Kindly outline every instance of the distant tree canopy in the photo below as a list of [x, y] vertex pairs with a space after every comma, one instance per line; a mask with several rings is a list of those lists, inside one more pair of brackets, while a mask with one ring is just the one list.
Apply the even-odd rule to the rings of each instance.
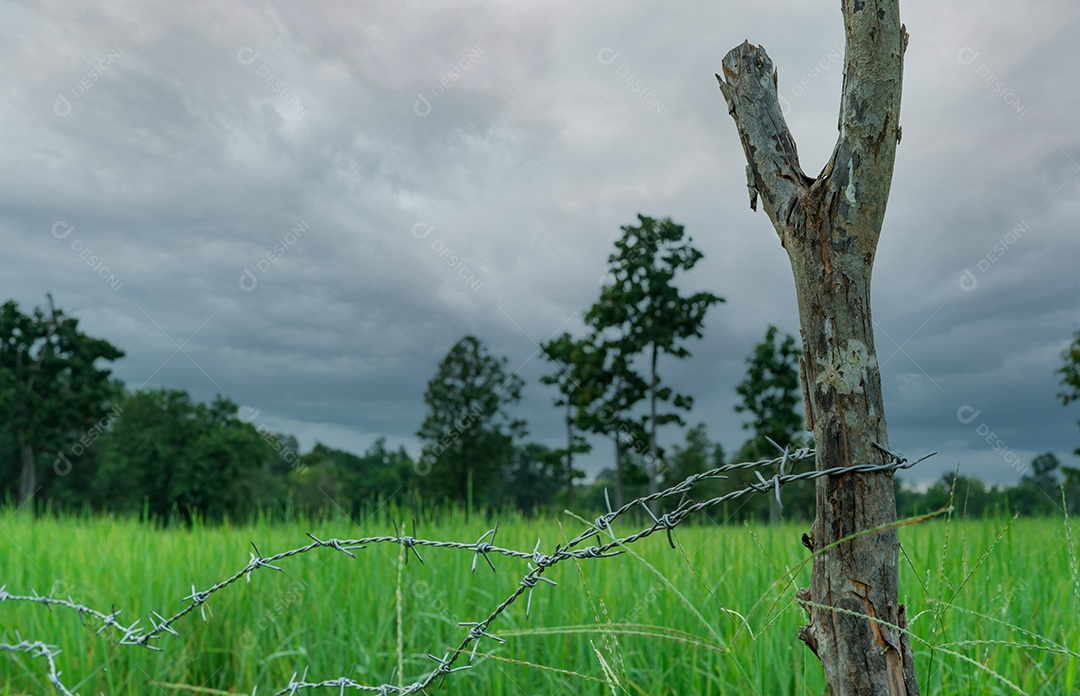
[[[666, 488], [677, 484], [692, 475], [722, 466], [726, 463], [724, 449], [720, 443], [710, 441], [705, 423], [699, 423], [686, 431], [684, 444], [672, 446], [670, 455], [666, 459], [662, 474], [661, 485]], [[696, 490], [696, 497], [705, 499], [717, 496], [723, 488], [721, 480], [702, 482]]]
[[[1057, 371], [1061, 376], [1062, 391], [1058, 395], [1062, 402], [1066, 406], [1075, 401], [1080, 400], [1080, 332], [1078, 332], [1070, 345], [1062, 354], [1063, 366]], [[1073, 451], [1075, 455], [1080, 456], [1080, 447]]]
[[428, 413], [417, 434], [425, 446], [416, 470], [421, 476], [421, 487], [429, 497], [453, 499], [459, 502], [487, 502], [499, 496], [500, 471], [511, 464], [514, 453], [514, 439], [525, 435], [525, 423], [508, 416], [507, 406], [520, 400], [523, 380], [506, 370], [506, 358], [493, 357], [477, 337], [467, 336], [453, 346], [440, 365], [437, 374], [429, 383], [424, 398]]
[[186, 391], [163, 389], [130, 393], [120, 403], [119, 414], [110, 430], [100, 437], [98, 470], [93, 483], [93, 494], [103, 507], [120, 512], [139, 513], [145, 511], [154, 517], [165, 518], [175, 513], [184, 518], [197, 511], [209, 519], [242, 516], [258, 511], [257, 482], [277, 456], [266, 439], [259, 435], [254, 426], [238, 419], [236, 404], [219, 395], [211, 404], [193, 403]]
[[630, 361], [632, 357], [605, 343], [593, 333], [583, 343], [576, 367], [581, 373], [582, 405], [578, 413], [577, 426], [585, 432], [603, 435], [612, 438], [615, 454], [615, 467], [611, 473], [611, 481], [614, 492], [614, 506], [621, 507], [624, 502], [624, 485], [627, 481], [625, 454], [630, 451], [642, 452], [648, 449], [647, 421], [633, 414], [634, 407], [643, 399], [647, 389], [647, 383], [632, 368]]
[[98, 361], [113, 361], [123, 357], [123, 352], [104, 340], [90, 337], [78, 330], [78, 319], [67, 317], [54, 307], [50, 295], [48, 312], [36, 307], [30, 315], [21, 313], [15, 301], [7, 301], [0, 309], [0, 414], [19, 452], [20, 480], [18, 491], [18, 505], [23, 508], [39, 490], [39, 454], [56, 456], [107, 417], [110, 401], [116, 395], [107, 370], [98, 366]]
[[[748, 414], [752, 417], [742, 427], [753, 432], [752, 437], [742, 445], [736, 457], [741, 461], [772, 459], [781, 453], [777, 446], [797, 448], [813, 439], [805, 431], [805, 422], [797, 407], [803, 402], [799, 363], [801, 352], [793, 335], [781, 334], [775, 326], [769, 325], [763, 341], [757, 344], [746, 361], [747, 369], [745, 378], [735, 389], [741, 400], [735, 406], [736, 412]], [[814, 508], [814, 490], [812, 484], [800, 481], [790, 484], [784, 497], [785, 510], [789, 516], [812, 518]], [[757, 515], [768, 508], [770, 521], [776, 522], [780, 513], [775, 498], [760, 497], [743, 505], [744, 513]], [[752, 471], [733, 472], [732, 480], [741, 484], [755, 479]], [[814, 463], [804, 460], [786, 473], [795, 473], [811, 469]]]
[[570, 507], [573, 503], [573, 487], [575, 480], [585, 477], [586, 473], [573, 467], [573, 456], [591, 451], [591, 446], [579, 431], [579, 423], [587, 405], [589, 392], [582, 387], [582, 382], [590, 377], [589, 345], [587, 341], [576, 341], [567, 332], [541, 345], [541, 350], [555, 369], [554, 373], [541, 377], [540, 383], [557, 387], [558, 393], [554, 400], [554, 406], [563, 408], [567, 442], [566, 447], [554, 452], [564, 462], [562, 474], [566, 482], [565, 504]]
[[[648, 412], [645, 416], [648, 426], [649, 442], [647, 470], [650, 494], [657, 491], [661, 463], [657, 440], [658, 426], [672, 423], [685, 425], [679, 411], [689, 411], [693, 402], [691, 396], [675, 393], [671, 387], [662, 384], [658, 370], [658, 360], [662, 354], [681, 359], [691, 355], [685, 345], [686, 339], [702, 337], [705, 315], [711, 306], [725, 300], [709, 292], [698, 292], [683, 296], [673, 282], [678, 273], [692, 269], [703, 256], [688, 237], [684, 239], [685, 229], [668, 218], [655, 219], [638, 214], [638, 226], [622, 226], [623, 235], [615, 243], [616, 250], [608, 259], [609, 282], [602, 287], [600, 298], [586, 314], [585, 319], [597, 337], [628, 367], [635, 356], [641, 355], [648, 364], [647, 390]], [[670, 403], [672, 408], [666, 411], [657, 410], [660, 403]]]
[[[379, 437], [360, 455], [317, 443], [304, 455], [295, 435], [272, 432], [221, 394], [208, 403], [196, 402], [186, 391], [166, 388], [128, 391], [94, 363], [124, 355], [104, 341], [80, 335], [74, 320], [53, 309], [25, 316], [10, 302], [3, 305], [0, 370], [0, 500], [16, 504], [24, 476], [22, 443], [32, 441], [36, 505], [23, 508], [88, 509], [174, 521], [236, 519], [266, 511], [363, 516], [366, 510], [391, 502], [421, 511], [419, 505], [471, 504], [474, 509], [512, 507], [528, 513], [568, 507], [592, 513], [650, 492], [650, 415], [639, 408], [649, 386], [617, 345], [593, 332], [578, 340], [564, 333], [541, 346], [553, 369], [541, 381], [555, 389], [566, 438], [560, 447], [522, 440], [526, 425], [510, 413], [521, 397], [524, 381], [508, 371], [506, 358], [493, 356], [477, 337], [466, 336], [448, 351], [424, 395], [428, 410], [418, 434], [425, 445], [418, 460]], [[1070, 515], [1080, 506], [1080, 468], [1065, 465], [1049, 451], [1032, 459], [1017, 485], [990, 487], [974, 477], [948, 475], [924, 489], [895, 486], [900, 514], [918, 514], [952, 503], [964, 514], [1060, 514], [1063, 497]], [[794, 339], [771, 326], [747, 358], [737, 411], [751, 417], [743, 426], [752, 433], [732, 461], [772, 458], [779, 453], [766, 436], [781, 444], [805, 444], [799, 407], [798, 349]], [[709, 438], [705, 422], [696, 424], [660, 458], [657, 484], [666, 487], [726, 462], [724, 447]], [[582, 483], [572, 457], [586, 448], [585, 432], [611, 436], [616, 446], [615, 467], [602, 469], [591, 483]], [[712, 518], [765, 521], [772, 516], [768, 496], [745, 496], [718, 510]], [[798, 481], [785, 489], [783, 500], [786, 519], [807, 519], [813, 513], [813, 485]], [[749, 471], [732, 471], [726, 479], [701, 482], [691, 495], [698, 500], [719, 496], [757, 478]], [[1080, 397], [1071, 354], [1067, 351], [1061, 399], [1067, 404]]]
[[735, 407], [736, 412], [750, 414], [751, 420], [743, 423], [743, 428], [753, 432], [753, 437], [742, 448], [741, 455], [750, 458], [774, 457], [779, 451], [769, 440], [783, 446], [800, 446], [805, 439], [804, 419], [798, 408], [802, 401], [799, 361], [801, 353], [793, 336], [785, 334], [780, 336], [777, 327], [769, 325], [763, 342], [756, 345], [746, 361], [747, 369], [746, 376], [735, 389], [741, 400]]
[[403, 497], [408, 490], [413, 476], [413, 461], [402, 447], [392, 451], [387, 448], [385, 438], [380, 437], [360, 456], [317, 443], [310, 453], [302, 456], [297, 464], [288, 474], [286, 481], [288, 501], [304, 509], [337, 508], [353, 516], [358, 515], [364, 504], [373, 500], [384, 501]]

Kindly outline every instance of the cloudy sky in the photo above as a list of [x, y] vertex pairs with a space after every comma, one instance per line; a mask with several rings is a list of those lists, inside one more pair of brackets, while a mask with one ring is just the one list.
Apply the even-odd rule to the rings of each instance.
[[[529, 420], [532, 438], [556, 446], [561, 432], [536, 344], [563, 330], [579, 333], [618, 234], [639, 212], [684, 224], [705, 257], [682, 284], [722, 295], [690, 360], [661, 366], [673, 385], [697, 398], [691, 422], [703, 421], [730, 452], [746, 438], [733, 407], [746, 356], [771, 323], [798, 334], [794, 287], [787, 259], [765, 215], [749, 211], [742, 150], [714, 76], [726, 51], [748, 38], [770, 51], [805, 171], [819, 172], [835, 142], [844, 50], [838, 1], [686, 2], [604, 1], [303, 3], [132, 0], [84, 2], [3, 2], [0, 108], [0, 294], [30, 310], [52, 292], [59, 307], [127, 352], [114, 370], [130, 387], [183, 387], [202, 400], [221, 392], [258, 413], [256, 422], [297, 434], [305, 450], [317, 441], [360, 452], [380, 434], [416, 453], [424, 389], [446, 351], [465, 334], [477, 335], [528, 382], [518, 413]], [[906, 478], [923, 482], [955, 467], [994, 482], [1013, 481], [1033, 455], [1050, 450], [1074, 466], [1080, 412], [1055, 400], [1060, 354], [1080, 326], [1076, 259], [1080, 258], [1080, 139], [1077, 132], [1080, 7], [1074, 0], [904, 1], [901, 12], [912, 38], [904, 67], [903, 138], [875, 271], [874, 312], [892, 445], [910, 455], [941, 452]], [[588, 464], [593, 471], [610, 461], [610, 446], [599, 440]]]

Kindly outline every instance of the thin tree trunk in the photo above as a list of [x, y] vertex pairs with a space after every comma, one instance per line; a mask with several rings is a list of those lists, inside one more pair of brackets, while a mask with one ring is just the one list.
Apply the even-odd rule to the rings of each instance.
[[770, 526], [777, 526], [779, 523], [779, 504], [774, 496], [768, 496], [769, 504], [769, 522]]
[[622, 444], [619, 432], [616, 429], [614, 438], [615, 444], [615, 459], [616, 463], [615, 480], [615, 509], [619, 509], [624, 505], [623, 472]]
[[[900, 23], [898, 0], [842, 0], [847, 40], [839, 138], [828, 163], [816, 179], [804, 175], [779, 103], [775, 71], [766, 51], [747, 42], [727, 53], [718, 80], [744, 147], [752, 209], [759, 196], [790, 258], [797, 290], [803, 345], [807, 419], [815, 432], [817, 469], [890, 461], [875, 443], [888, 448], [879, 370], [875, 352], [870, 305], [871, 271], [889, 192], [900, 129], [898, 123], [906, 32]], [[898, 601], [898, 538], [895, 527], [842, 543], [815, 557], [811, 588], [797, 593], [807, 604], [811, 622], [800, 630], [800, 637], [820, 659], [831, 694], [836, 695], [914, 696], [919, 693], [907, 636], [899, 631], [907, 625], [904, 608]], [[815, 553], [851, 535], [896, 521], [892, 472], [818, 478], [816, 485], [817, 511], [811, 539]]]
[[[650, 452], [648, 468], [649, 485], [648, 483], [649, 496], [658, 492], [658, 462], [656, 436], [657, 418], [656, 404], [657, 400], [657, 380], [656, 376], [658, 351], [657, 346], [653, 343], [651, 359], [650, 408], [651, 412], [650, 419]], [[659, 500], [652, 500], [649, 506], [655, 515], [659, 509]]]
[[573, 406], [569, 398], [567, 398], [567, 406], [566, 423], [568, 442], [566, 458], [567, 494], [567, 499], [566, 504], [568, 508], [572, 507], [573, 487], [573, 460], [572, 456], [573, 440], [573, 422], [572, 418], [573, 412]]
[[[18, 502], [18, 509], [33, 513], [34, 509], [33, 504], [27, 504], [38, 489], [36, 471], [36, 459], [33, 444], [29, 442], [26, 432], [20, 428], [17, 435], [20, 450], [21, 464], [20, 482]], [[47, 293], [50, 311], [50, 320], [44, 336], [44, 340], [29, 376], [25, 389], [28, 400], [34, 392], [34, 386], [38, 375], [46, 358], [51, 354], [53, 345], [52, 340], [57, 328], [57, 314], [51, 293]], [[17, 365], [21, 364], [21, 354], [17, 358]], [[26, 407], [25, 402], [20, 409]]]
[[21, 460], [21, 469], [18, 502], [18, 509], [33, 513], [33, 504], [27, 504], [38, 490], [36, 471], [36, 459], [33, 445], [27, 441], [25, 434], [20, 430], [17, 435]]

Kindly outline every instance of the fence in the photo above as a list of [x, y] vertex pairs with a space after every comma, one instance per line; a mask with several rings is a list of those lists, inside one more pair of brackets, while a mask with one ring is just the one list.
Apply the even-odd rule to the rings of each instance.
[[[252, 575], [263, 568], [284, 572], [276, 563], [290, 557], [326, 548], [357, 558], [354, 552], [375, 544], [399, 544], [408, 561], [409, 555], [424, 564], [419, 547], [456, 549], [473, 553], [472, 568], [474, 573], [481, 558], [495, 572], [492, 554], [526, 560], [528, 569], [513, 592], [479, 621], [459, 624], [468, 628], [457, 647], [441, 656], [427, 655], [436, 665], [422, 678], [406, 686], [361, 684], [346, 676], [309, 682], [307, 672], [294, 674], [287, 685], [275, 692], [275, 696], [295, 694], [305, 689], [328, 688], [350, 689], [384, 695], [425, 693], [436, 681], [472, 666], [457, 663], [467, 653], [470, 663], [482, 638], [505, 643], [489, 630], [498, 617], [525, 594], [527, 617], [531, 610], [532, 594], [541, 582], [555, 587], [557, 583], [543, 575], [546, 570], [568, 559], [586, 560], [607, 558], [624, 553], [621, 548], [664, 530], [673, 549], [671, 533], [679, 524], [701, 510], [754, 493], [774, 494], [779, 505], [781, 488], [791, 482], [828, 476], [908, 469], [931, 455], [912, 462], [876, 444], [887, 462], [879, 465], [859, 465], [789, 474], [789, 465], [815, 456], [812, 448], [782, 449], [783, 454], [775, 459], [728, 464], [690, 477], [670, 488], [634, 500], [617, 509], [601, 515], [590, 526], [565, 544], [556, 545], [549, 554], [540, 551], [540, 538], [531, 552], [497, 546], [498, 522], [474, 543], [421, 539], [409, 534], [395, 524], [395, 535], [351, 539], [321, 539], [309, 534], [312, 543], [265, 557], [253, 541], [248, 564], [234, 574], [202, 591], [193, 586], [181, 609], [167, 618], [156, 611], [148, 616], [149, 630], [140, 626], [141, 618], [126, 626], [119, 621], [121, 609], [106, 613], [67, 599], [41, 594], [19, 595], [8, 592], [6, 585], [0, 584], [0, 603], [7, 601], [27, 602], [76, 611], [82, 618], [92, 617], [101, 623], [96, 632], [110, 631], [121, 645], [163, 650], [154, 643], [166, 633], [179, 637], [175, 625], [197, 609], [206, 622], [205, 605], [214, 594], [243, 579], [250, 584]], [[0, 642], [0, 651], [23, 652], [48, 662], [47, 679], [61, 696], [78, 696], [66, 687], [54, 660], [60, 651], [42, 640], [25, 640], [16, 633], [16, 643]], [[701, 481], [727, 478], [726, 472], [751, 469], [759, 479], [729, 493], [694, 503], [688, 495]], [[652, 524], [630, 535], [617, 538], [612, 526], [617, 519], [640, 507]], [[649, 502], [679, 496], [679, 502], [672, 511], [656, 516], [650, 509]], [[760, 474], [762, 467], [776, 472], [768, 479]], [[582, 545], [595, 538], [594, 545]]]

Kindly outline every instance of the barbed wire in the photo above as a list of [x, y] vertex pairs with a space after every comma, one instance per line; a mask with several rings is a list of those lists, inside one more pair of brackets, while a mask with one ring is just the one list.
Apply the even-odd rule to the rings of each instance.
[[60, 654], [60, 650], [41, 641], [27, 641], [19, 639], [18, 643], [10, 644], [0, 642], [0, 651], [21, 652], [30, 653], [32, 657], [43, 657], [47, 660], [48, 668], [47, 679], [61, 696], [77, 696], [69, 691], [60, 679], [61, 672], [56, 668], [55, 657]]
[[[191, 593], [180, 600], [188, 603], [167, 619], [157, 612], [150, 612], [150, 630], [141, 629], [139, 619], [126, 627], [117, 620], [121, 610], [104, 613], [73, 601], [36, 593], [21, 596], [7, 592], [6, 585], [0, 585], [0, 601], [20, 601], [67, 608], [101, 621], [97, 634], [107, 629], [118, 636], [118, 643], [162, 650], [151, 642], [165, 633], [180, 637], [173, 625], [198, 608], [205, 623], [205, 605], [212, 595], [246, 577], [248, 585], [254, 572], [263, 568], [284, 572], [275, 562], [326, 547], [357, 559], [355, 552], [373, 544], [399, 544], [404, 550], [407, 564], [410, 552], [421, 564], [425, 563], [417, 547], [457, 549], [474, 553], [471, 569], [474, 573], [481, 556], [493, 572], [497, 572], [490, 554], [526, 560], [528, 569], [513, 592], [480, 621], [459, 623], [470, 628], [456, 648], [445, 653], [442, 658], [428, 654], [437, 664], [432, 670], [407, 686], [363, 684], [347, 677], [308, 682], [306, 672], [293, 674], [288, 684], [273, 696], [293, 695], [304, 689], [330, 688], [349, 689], [384, 695], [426, 693], [427, 688], [450, 674], [469, 669], [482, 637], [501, 643], [506, 642], [488, 631], [492, 623], [525, 593], [527, 619], [530, 615], [533, 591], [540, 582], [558, 586], [543, 573], [564, 560], [607, 558], [625, 553], [619, 547], [629, 545], [664, 529], [673, 548], [672, 531], [688, 517], [701, 510], [753, 493], [774, 493], [779, 504], [781, 487], [793, 482], [831, 476], [907, 469], [933, 455], [932, 453], [912, 462], [874, 442], [886, 461], [881, 464], [865, 464], [788, 474], [790, 465], [815, 456], [815, 450], [806, 447], [793, 450], [774, 444], [783, 454], [773, 459], [728, 464], [690, 476], [669, 488], [631, 501], [612, 511], [608, 501], [608, 512], [598, 517], [589, 528], [547, 554], [540, 550], [542, 540], [538, 538], [532, 553], [498, 546], [495, 542], [499, 527], [497, 522], [473, 543], [468, 543], [417, 538], [413, 520], [411, 535], [395, 522], [395, 534], [354, 539], [320, 539], [309, 533], [312, 543], [265, 557], [253, 541], [248, 564], [231, 576], [199, 592], [192, 583]], [[758, 480], [728, 493], [698, 502], [691, 501], [686, 494], [703, 481], [729, 478], [724, 474], [740, 470], [754, 470]], [[0, 651], [29, 652], [32, 657], [46, 657], [50, 667], [48, 678], [61, 696], [75, 696], [61, 682], [53, 660], [60, 651], [42, 642], [21, 641], [15, 645], [0, 643]], [[640, 506], [653, 523], [631, 535], [618, 538], [612, 529], [613, 522]], [[647, 503], [678, 495], [683, 497], [674, 510], [656, 517]], [[608, 542], [576, 548], [605, 531], [612, 537]], [[757, 469], [776, 466], [778, 471], [767, 479]], [[468, 653], [470, 664], [454, 666], [461, 655]]]

